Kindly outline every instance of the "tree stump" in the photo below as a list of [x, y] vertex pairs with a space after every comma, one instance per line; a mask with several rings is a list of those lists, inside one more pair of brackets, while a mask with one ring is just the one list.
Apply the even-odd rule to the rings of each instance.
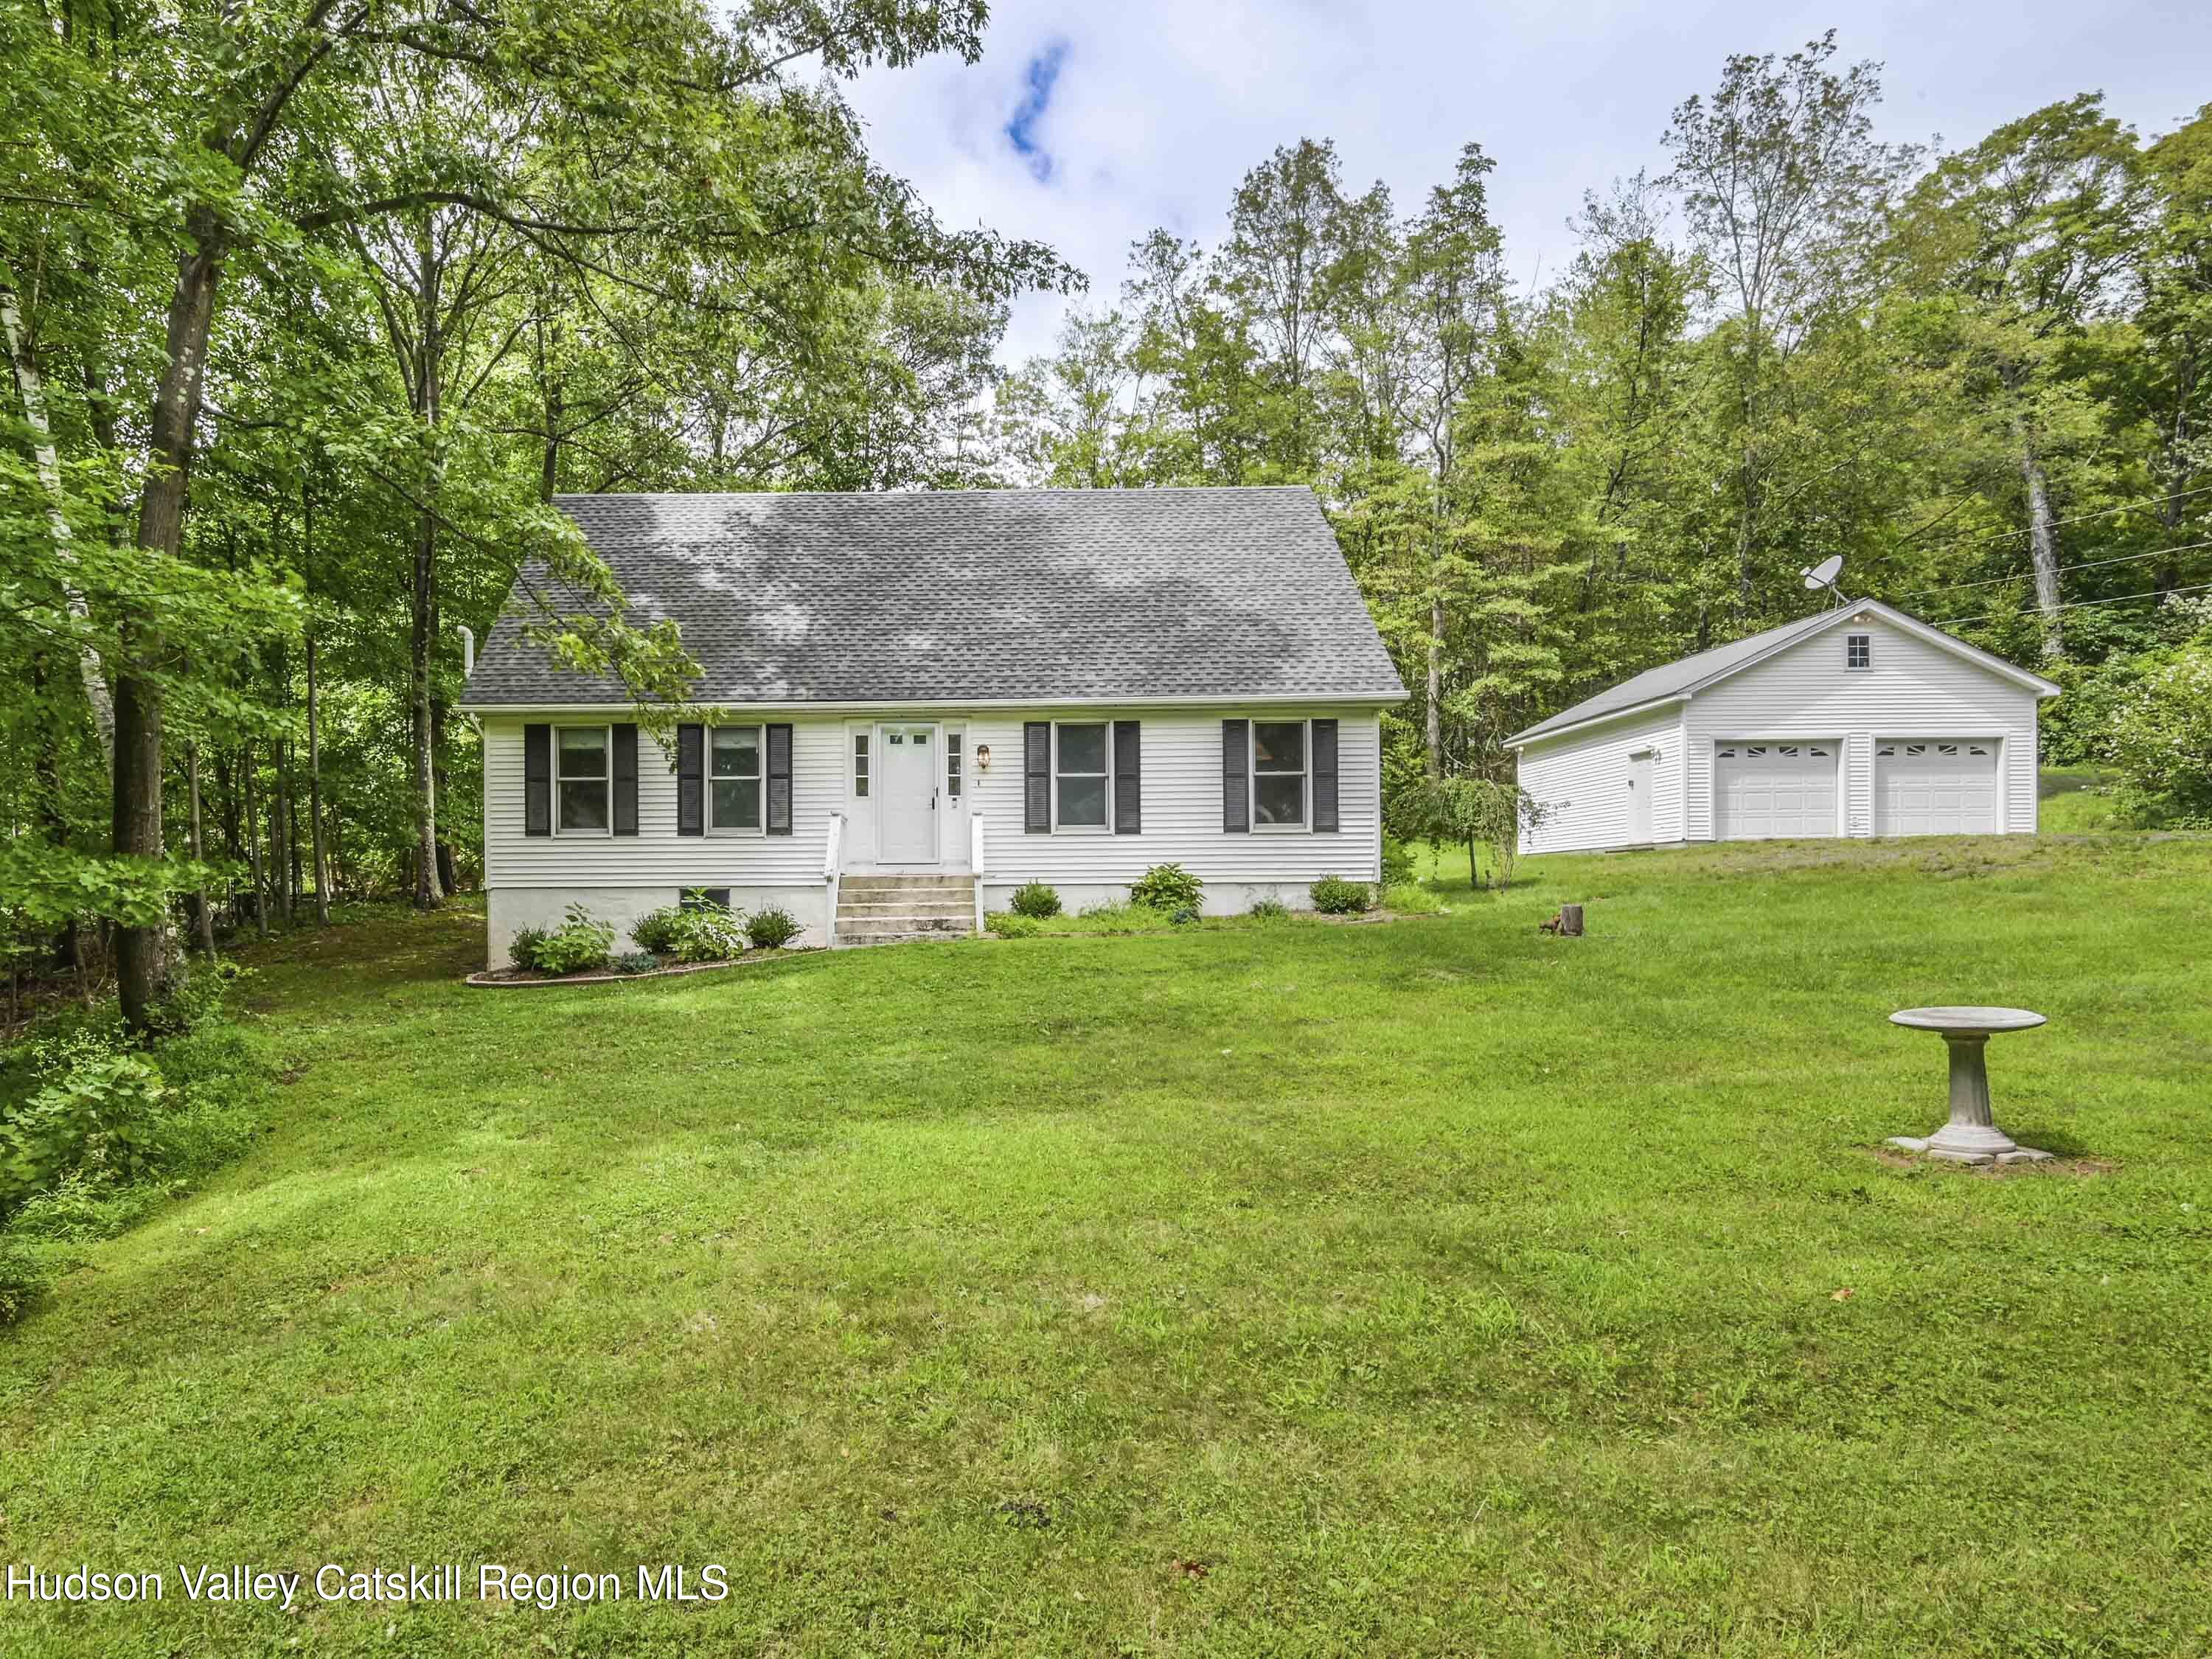
[[1561, 904], [1559, 915], [1560, 924], [1559, 932], [1561, 937], [1581, 937], [1584, 932], [1583, 906], [1580, 903]]

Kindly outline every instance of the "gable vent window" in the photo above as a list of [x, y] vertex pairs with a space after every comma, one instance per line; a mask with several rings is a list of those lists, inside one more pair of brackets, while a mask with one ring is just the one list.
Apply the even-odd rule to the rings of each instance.
[[1863, 633], [1854, 633], [1846, 635], [1846, 667], [1850, 670], [1866, 670], [1871, 667], [1871, 635]]
[[610, 793], [611, 744], [608, 726], [560, 727], [557, 735], [557, 830], [564, 834], [607, 834], [611, 832]]
[[856, 799], [868, 799], [870, 792], [870, 738], [867, 733], [856, 733], [854, 737], [854, 794]]
[[757, 726], [714, 727], [709, 743], [711, 827], [718, 830], [757, 830], [761, 828], [762, 769], [761, 728]]

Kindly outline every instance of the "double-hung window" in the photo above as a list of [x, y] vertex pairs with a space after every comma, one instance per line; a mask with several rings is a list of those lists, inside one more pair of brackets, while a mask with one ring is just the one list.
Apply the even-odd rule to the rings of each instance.
[[611, 733], [608, 726], [559, 727], [556, 735], [556, 830], [561, 834], [601, 835], [611, 834]]
[[1274, 722], [1256, 720], [1252, 723], [1252, 804], [1255, 829], [1303, 829], [1308, 821], [1309, 734], [1306, 721]]
[[1108, 830], [1109, 825], [1109, 725], [1099, 723], [1060, 723], [1054, 727], [1054, 828], [1066, 830]]
[[762, 730], [760, 726], [714, 727], [709, 735], [709, 826], [715, 830], [760, 830], [762, 823]]

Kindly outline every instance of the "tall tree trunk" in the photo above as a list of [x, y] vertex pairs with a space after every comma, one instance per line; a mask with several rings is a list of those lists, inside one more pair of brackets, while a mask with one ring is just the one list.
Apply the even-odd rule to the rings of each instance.
[[[15, 376], [26, 424], [31, 428], [35, 470], [46, 498], [47, 515], [68, 610], [81, 624], [89, 623], [89, 607], [82, 592], [67, 574], [76, 565], [71, 530], [66, 516], [64, 483], [46, 411], [43, 380], [21, 313], [14, 276], [3, 260], [0, 260], [0, 326]], [[103, 756], [112, 766], [115, 738], [115, 718], [112, 697], [97, 653], [88, 640], [78, 651], [80, 676]]]
[[269, 836], [273, 881], [279, 917], [288, 931], [294, 924], [294, 896], [292, 883], [291, 791], [289, 739], [278, 738], [271, 743], [271, 758], [276, 787], [269, 817]]
[[440, 429], [441, 345], [433, 225], [426, 216], [420, 237], [417, 290], [419, 359], [416, 391], [428, 465], [416, 543], [411, 585], [410, 702], [413, 732], [413, 787], [416, 827], [414, 902], [421, 909], [436, 907], [445, 897], [438, 874], [435, 811], [434, 737], [431, 705], [430, 678], [436, 612], [435, 579], [437, 507], [444, 470]]
[[2064, 655], [2063, 625], [2061, 618], [2058, 559], [2045, 475], [2033, 442], [2023, 432], [2020, 461], [2028, 502], [2030, 549], [2038, 607], [2043, 617], [2043, 653], [2049, 659]]
[[241, 767], [246, 817], [246, 835], [250, 854], [255, 920], [258, 933], [265, 939], [270, 933], [264, 889], [263, 856], [257, 814], [257, 798], [252, 745], [249, 743], [244, 748]]
[[[173, 557], [179, 550], [216, 289], [224, 253], [222, 228], [213, 210], [200, 208], [187, 216], [187, 251], [180, 255], [167, 319], [166, 362], [149, 418], [148, 465], [140, 493], [137, 544], [149, 557]], [[116, 853], [160, 857], [162, 853], [162, 701], [159, 683], [134, 671], [132, 661], [158, 659], [162, 646], [154, 617], [133, 616], [122, 619], [123, 654], [114, 684], [115, 738], [112, 843]], [[124, 1018], [135, 1030], [146, 1031], [161, 981], [163, 927], [160, 923], [118, 930], [116, 957], [118, 994]]]
[[[190, 804], [191, 854], [196, 864], [204, 860], [203, 818], [200, 762], [197, 741], [187, 741], [186, 757]], [[193, 921], [198, 942], [210, 958], [216, 955], [210, 901], [204, 884], [194, 892]]]
[[306, 640], [307, 707], [308, 751], [309, 809], [317, 921], [322, 926], [329, 925], [329, 866], [326, 859], [323, 811], [319, 787], [319, 753], [317, 650], [314, 635], [310, 631]]
[[1426, 659], [1425, 725], [1425, 744], [1427, 775], [1431, 781], [1442, 781], [1443, 774], [1441, 732], [1441, 714], [1443, 639], [1445, 624], [1444, 604], [1440, 590], [1431, 592]]

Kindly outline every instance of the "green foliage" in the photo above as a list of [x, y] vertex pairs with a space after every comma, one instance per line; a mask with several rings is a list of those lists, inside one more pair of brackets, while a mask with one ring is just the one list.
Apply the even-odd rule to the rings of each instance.
[[1152, 866], [1131, 887], [1130, 902], [1150, 908], [1172, 911], [1187, 908], [1194, 909], [1201, 902], [1202, 884], [1200, 878], [1175, 862]]
[[1385, 830], [1382, 844], [1381, 868], [1382, 883], [1387, 888], [1413, 883], [1416, 878], [1415, 862], [1411, 850], [1403, 839]]
[[2146, 672], [2114, 711], [2111, 732], [2111, 756], [2123, 780], [2123, 807], [2138, 822], [2212, 826], [2212, 633], [2179, 647]]
[[1445, 908], [1435, 894], [1419, 884], [1408, 881], [1386, 884], [1381, 899], [1381, 908], [1400, 915], [1433, 915], [1443, 913]]
[[1407, 835], [1440, 844], [1459, 844], [1468, 848], [1471, 866], [1478, 866], [1475, 849], [1480, 846], [1489, 853], [1492, 880], [1502, 890], [1510, 887], [1522, 836], [1540, 824], [1552, 811], [1515, 785], [1478, 777], [1456, 777], [1433, 782], [1424, 779], [1408, 787], [1389, 807], [1389, 816]]
[[1042, 931], [1042, 924], [1037, 919], [1025, 915], [1006, 912], [992, 912], [986, 918], [987, 931], [1004, 939], [1035, 937]]
[[1368, 884], [1347, 880], [1334, 876], [1326, 876], [1311, 884], [1309, 896], [1314, 909], [1323, 914], [1362, 914], [1372, 908], [1375, 902], [1374, 889]]
[[539, 971], [554, 976], [603, 969], [610, 960], [616, 935], [613, 924], [595, 919], [581, 903], [572, 903], [565, 909], [563, 925], [534, 942], [531, 963]]
[[50, 1044], [31, 1063], [45, 1081], [29, 1098], [10, 1108], [0, 1126], [0, 1213], [13, 1209], [31, 1194], [56, 1184], [66, 1174], [80, 1171], [104, 1182], [126, 1182], [148, 1169], [151, 1121], [167, 1091], [161, 1073], [143, 1055], [125, 1050], [118, 1033], [88, 1027]]
[[1288, 920], [1292, 914], [1289, 907], [1279, 897], [1267, 896], [1254, 902], [1246, 914], [1255, 920], [1271, 922]]
[[17, 1239], [0, 1232], [0, 1328], [3, 1328], [23, 1317], [50, 1287], [56, 1275], [53, 1268]]
[[643, 951], [684, 963], [725, 960], [740, 954], [745, 947], [746, 925], [744, 916], [718, 905], [698, 902], [649, 912], [632, 927], [631, 938]]
[[786, 908], [772, 906], [750, 914], [744, 924], [744, 935], [754, 947], [759, 949], [779, 949], [787, 945], [803, 931], [803, 926]]
[[617, 953], [610, 961], [610, 968], [617, 974], [633, 975], [653, 972], [664, 965], [662, 958], [647, 950]]
[[1031, 880], [1017, 888], [1009, 902], [1015, 915], [1035, 919], [1043, 919], [1056, 916], [1061, 913], [1062, 902], [1056, 890], [1048, 884]]
[[509, 944], [509, 957], [514, 967], [529, 971], [544, 971], [538, 956], [549, 936], [549, 930], [535, 927], [525, 927], [515, 931]]
[[[1185, 927], [1194, 925], [1200, 921], [1200, 913], [1195, 905], [1183, 904], [1176, 907], [1168, 912], [1168, 919], [1172, 926]], [[1146, 907], [1157, 909], [1161, 908], [1156, 905]]]

